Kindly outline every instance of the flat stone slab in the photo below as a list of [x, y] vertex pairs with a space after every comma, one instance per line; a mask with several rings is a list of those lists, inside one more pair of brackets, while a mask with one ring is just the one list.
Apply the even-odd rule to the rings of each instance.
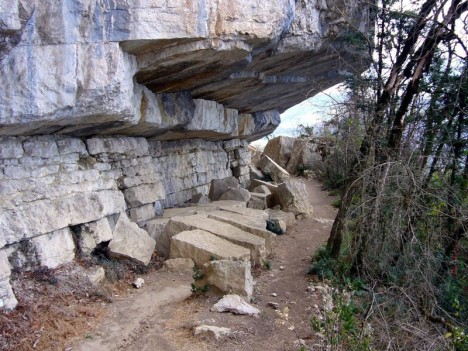
[[261, 217], [246, 216], [241, 214], [225, 211], [216, 211], [208, 214], [208, 218], [212, 219], [229, 224], [238, 228], [244, 231], [260, 237], [264, 239], [267, 252], [268, 253], [271, 251], [272, 243], [275, 238], [275, 234], [271, 232], [266, 229], [266, 220]]
[[206, 204], [200, 204], [196, 206], [185, 207], [177, 208], [171, 208], [165, 209], [163, 214], [163, 218], [169, 218], [181, 216], [189, 216], [201, 213], [216, 211], [220, 210], [221, 208], [225, 208], [231, 210], [235, 210], [239, 209], [246, 208], [246, 203], [242, 201], [224, 200], [216, 201]]
[[183, 231], [193, 230], [198, 229], [206, 231], [237, 245], [244, 247], [250, 250], [253, 263], [262, 264], [267, 255], [266, 242], [262, 237], [254, 235], [229, 224], [210, 218], [206, 215], [198, 214], [197, 215], [181, 217], [175, 217], [171, 219], [166, 227], [165, 234], [169, 236], [172, 236]]
[[270, 216], [269, 213], [263, 210], [254, 209], [242, 207], [236, 207], [220, 206], [219, 210], [238, 214], [249, 217], [257, 217], [261, 218], [265, 221], [269, 219]]
[[170, 258], [191, 258], [194, 262], [196, 266], [201, 268], [205, 263], [209, 262], [214, 257], [219, 260], [235, 260], [244, 261], [250, 259], [250, 250], [241, 246], [232, 243], [204, 230], [195, 229], [195, 230], [183, 231], [171, 238]]

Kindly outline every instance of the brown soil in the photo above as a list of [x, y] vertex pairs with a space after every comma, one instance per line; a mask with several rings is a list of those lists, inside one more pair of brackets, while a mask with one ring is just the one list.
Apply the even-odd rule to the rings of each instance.
[[[193, 296], [190, 291], [191, 274], [170, 273], [151, 269], [149, 273], [141, 276], [145, 279], [145, 285], [137, 291], [129, 284], [136, 275], [127, 273], [123, 282], [108, 286], [106, 292], [80, 288], [81, 282], [55, 281], [55, 277], [61, 277], [61, 271], [47, 272], [44, 277], [28, 273], [19, 276], [14, 284], [20, 304], [15, 312], [0, 316], [0, 349], [11, 350], [93, 350], [178, 351], [221, 350], [226, 351], [249, 350], [299, 350], [298, 340], [302, 339], [309, 345], [321, 344], [311, 331], [309, 319], [317, 311], [314, 305], [321, 305], [321, 297], [317, 291], [309, 292], [310, 278], [305, 274], [312, 255], [327, 239], [336, 211], [330, 204], [335, 199], [320, 190], [320, 184], [312, 180], [304, 180], [314, 212], [311, 217], [299, 221], [283, 235], [277, 238], [270, 260], [271, 269], [257, 268], [254, 273], [256, 283], [253, 305], [262, 311], [259, 318], [209, 312], [210, 307], [220, 298], [215, 296]], [[193, 335], [193, 328], [202, 324], [231, 328], [233, 333], [230, 337], [217, 341], [212, 338]], [[278, 311], [268, 306], [269, 301], [280, 304]]]

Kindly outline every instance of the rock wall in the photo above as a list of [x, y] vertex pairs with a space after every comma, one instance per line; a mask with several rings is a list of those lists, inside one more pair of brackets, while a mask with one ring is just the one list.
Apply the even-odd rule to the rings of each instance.
[[[0, 0], [0, 204], [0, 307], [12, 308], [16, 303], [9, 281], [11, 270], [41, 265], [53, 268], [74, 258], [76, 253], [74, 232], [82, 230], [92, 233], [89, 240], [97, 242], [108, 238], [119, 214], [127, 214], [133, 222], [140, 223], [161, 213], [163, 208], [185, 203], [195, 193], [207, 194], [210, 180], [234, 175], [242, 183], [247, 182], [249, 155], [246, 143], [271, 133], [280, 123], [279, 112], [341, 81], [351, 73], [364, 70], [367, 61], [352, 45], [368, 30], [369, 22], [366, 2], [359, 0], [348, 2], [338, 0], [285, 0], [263, 1], [229, 0]], [[96, 228], [101, 228], [101, 238]]]
[[7, 287], [10, 269], [27, 269], [41, 265], [53, 268], [74, 259], [76, 249], [72, 233], [81, 225], [97, 223], [101, 219], [107, 217], [111, 223], [114, 215], [126, 212], [133, 221], [139, 223], [162, 214], [164, 208], [182, 204], [190, 199], [196, 193], [208, 194], [210, 179], [220, 179], [237, 174], [239, 181], [245, 183], [248, 179], [249, 154], [246, 142], [238, 139], [227, 141], [208, 141], [200, 139], [176, 141], [154, 141], [141, 137], [96, 137], [85, 139], [63, 136], [33, 136], [29, 137], [0, 137], [0, 191], [2, 195], [0, 206], [0, 257], [3, 261], [0, 279], [0, 292]]

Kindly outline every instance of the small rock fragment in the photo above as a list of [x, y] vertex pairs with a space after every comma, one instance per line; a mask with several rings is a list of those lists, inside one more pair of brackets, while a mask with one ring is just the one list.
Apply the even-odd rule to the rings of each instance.
[[133, 283], [133, 284], [136, 289], [140, 289], [144, 284], [145, 282], [143, 278], [137, 278]]
[[282, 272], [284, 270], [284, 266], [280, 266], [279, 268]]
[[271, 293], [272, 298], [273, 297], [277, 297], [278, 296], [277, 293]]
[[267, 306], [268, 306], [276, 310], [280, 309], [279, 308], [279, 304], [275, 302], [268, 302]]
[[226, 295], [214, 305], [212, 307], [210, 310], [213, 312], [231, 312], [235, 314], [254, 316], [256, 317], [261, 311], [246, 302], [238, 295], [230, 294], [232, 295]]

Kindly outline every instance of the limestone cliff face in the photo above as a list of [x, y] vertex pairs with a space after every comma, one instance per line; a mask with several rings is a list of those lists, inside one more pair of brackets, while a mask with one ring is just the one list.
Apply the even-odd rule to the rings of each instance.
[[207, 194], [210, 180], [234, 176], [243, 184], [249, 180], [247, 142], [271, 133], [280, 123], [279, 112], [342, 80], [351, 72], [364, 70], [362, 58], [350, 44], [349, 35], [368, 31], [367, 8], [358, 0], [347, 2], [340, 0], [67, 0], [0, 0], [0, 308], [12, 309], [17, 303], [9, 282], [11, 269], [26, 269], [42, 265], [53, 268], [75, 258], [76, 232], [103, 227], [110, 234], [119, 214], [126, 214], [143, 228], [145, 221], [161, 214], [163, 208], [182, 204], [198, 193]]
[[[251, 140], [270, 133], [280, 121], [277, 113], [342, 80], [350, 71], [361, 70], [364, 66], [347, 41], [343, 39], [343, 31], [367, 31], [366, 8], [357, 0], [349, 2], [334, 0], [285, 0], [263, 1], [229, 0], [99, 0], [0, 0], [0, 80], [3, 84], [0, 96], [0, 135], [12, 135], [57, 133], [84, 136], [100, 134], [122, 134], [171, 139], [190, 138], [202, 131], [210, 131], [210, 137], [228, 139], [238, 136], [237, 120], [240, 112], [253, 126], [249, 136]], [[197, 115], [196, 107], [204, 108], [191, 98], [216, 101], [224, 107], [214, 107]]]

